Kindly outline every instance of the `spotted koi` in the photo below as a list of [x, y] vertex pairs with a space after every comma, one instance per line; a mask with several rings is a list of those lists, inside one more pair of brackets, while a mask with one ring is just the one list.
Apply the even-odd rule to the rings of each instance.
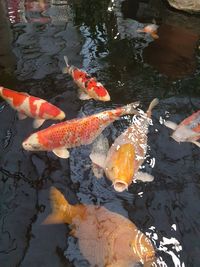
[[104, 111], [99, 113], [82, 118], [75, 119], [55, 124], [45, 129], [32, 134], [22, 143], [23, 149], [31, 151], [51, 151], [59, 157], [64, 158], [68, 158], [69, 156], [68, 148], [76, 147], [82, 145], [86, 145], [92, 143], [101, 132], [110, 124], [116, 120], [121, 116], [128, 114], [138, 114], [138, 112], [135, 108], [140, 104], [137, 102], [131, 104], [111, 110]]

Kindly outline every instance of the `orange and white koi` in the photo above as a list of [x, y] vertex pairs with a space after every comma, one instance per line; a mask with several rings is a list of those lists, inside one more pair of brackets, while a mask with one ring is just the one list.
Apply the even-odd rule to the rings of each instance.
[[158, 27], [159, 26], [155, 24], [151, 24], [146, 26], [142, 29], [138, 29], [137, 32], [141, 32], [145, 33], [150, 34], [150, 36], [154, 39], [158, 39], [159, 37], [157, 33]]
[[66, 66], [63, 70], [64, 73], [67, 73], [72, 76], [73, 79], [80, 89], [80, 93], [79, 97], [81, 100], [85, 100], [93, 98], [93, 99], [103, 101], [110, 101], [110, 96], [108, 92], [104, 86], [93, 77], [92, 77], [84, 71], [77, 68], [68, 64], [68, 59], [65, 55], [64, 57], [64, 61], [65, 59]]
[[52, 213], [44, 220], [43, 224], [54, 224], [65, 223], [70, 224], [71, 231], [70, 234], [77, 238], [79, 248], [84, 257], [89, 261], [89, 266], [94, 267], [94, 266], [105, 267], [130, 267], [136, 266], [137, 263], [142, 263], [142, 267], [153, 266], [156, 261], [155, 249], [150, 239], [145, 234], [141, 232], [131, 220], [117, 213], [113, 212], [102, 206], [88, 205], [78, 204], [72, 205], [67, 201], [62, 193], [53, 187], [51, 189], [50, 196], [52, 208]]
[[137, 102], [131, 104], [111, 110], [104, 111], [87, 117], [70, 120], [53, 125], [45, 129], [32, 134], [24, 141], [22, 145], [25, 150], [34, 151], [53, 151], [58, 157], [65, 158], [69, 158], [69, 153], [67, 149], [68, 148], [76, 147], [82, 145], [86, 145], [92, 143], [101, 132], [110, 124], [116, 120], [121, 116], [128, 114], [138, 114], [138, 112], [135, 108], [139, 105]]
[[149, 124], [151, 120], [151, 116], [152, 110], [158, 103], [158, 99], [155, 98], [150, 104], [148, 109], [146, 113], [142, 111], [138, 119], [134, 121], [131, 126], [126, 129], [119, 137], [117, 137], [107, 153], [105, 153], [108, 147], [108, 144], [105, 140], [97, 139], [97, 142], [100, 142], [99, 145], [94, 143], [92, 153], [90, 154], [90, 158], [95, 165], [93, 168], [94, 173], [97, 178], [103, 176], [98, 167], [103, 169], [108, 179], [112, 181], [115, 190], [119, 192], [126, 190], [133, 180], [140, 180], [144, 182], [148, 182], [153, 181], [154, 177], [148, 173], [140, 172], [139, 169], [143, 162], [144, 161], [147, 149], [147, 136]]
[[34, 128], [37, 128], [41, 126], [45, 120], [49, 119], [56, 120], [63, 120], [65, 117], [65, 113], [57, 107], [46, 101], [42, 99], [28, 94], [23, 92], [19, 92], [9, 89], [2, 87], [0, 87], [0, 96], [6, 101], [7, 101], [10, 106], [18, 112], [18, 118], [21, 120], [30, 117], [35, 119], [33, 124]]
[[169, 121], [165, 121], [164, 125], [169, 128], [173, 130], [173, 132], [171, 136], [174, 140], [180, 143], [181, 142], [189, 142], [193, 143], [199, 147], [200, 147], [200, 142], [197, 142], [198, 139], [200, 139], [200, 110], [194, 113], [190, 116], [186, 118], [178, 125], [176, 123]]

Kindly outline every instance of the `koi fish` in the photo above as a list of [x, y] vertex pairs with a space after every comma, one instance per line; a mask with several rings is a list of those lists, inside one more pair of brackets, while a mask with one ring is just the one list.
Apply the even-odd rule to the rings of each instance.
[[138, 29], [137, 32], [141, 32], [150, 34], [153, 39], [158, 39], [159, 37], [157, 33], [158, 27], [159, 26], [155, 24], [151, 24], [146, 26], [142, 29]]
[[6, 101], [7, 101], [10, 106], [18, 112], [18, 117], [21, 121], [22, 120], [28, 117], [34, 118], [33, 127], [36, 128], [40, 127], [44, 122], [44, 121], [48, 119], [57, 120], [63, 120], [65, 117], [65, 113], [57, 107], [46, 101], [40, 98], [33, 96], [29, 95], [28, 93], [20, 92], [19, 92], [2, 87], [0, 87], [0, 96]]
[[82, 100], [87, 100], [92, 98], [96, 100], [105, 101], [110, 101], [110, 96], [108, 92], [102, 84], [95, 79], [97, 78], [92, 77], [84, 71], [81, 70], [75, 67], [68, 64], [68, 59], [65, 55], [64, 58], [66, 64], [66, 68], [63, 69], [63, 72], [68, 74], [71, 75], [74, 81], [78, 86], [80, 89], [79, 94], [79, 98]]
[[173, 130], [173, 132], [171, 136], [174, 140], [180, 143], [181, 142], [189, 142], [193, 143], [199, 147], [200, 147], [200, 142], [197, 142], [198, 139], [200, 139], [200, 110], [194, 113], [190, 116], [185, 119], [178, 125], [176, 123], [169, 121], [165, 121], [164, 125], [169, 128]]
[[[144, 161], [147, 149], [147, 139], [148, 127], [151, 120], [151, 116], [152, 110], [158, 103], [158, 99], [155, 98], [150, 104], [148, 109], [146, 113], [142, 112], [140, 117], [118, 137], [117, 137], [107, 153], [106, 152], [109, 144], [105, 141], [101, 141], [97, 140], [96, 142], [102, 142], [99, 144], [97, 144], [97, 149], [94, 142], [92, 153], [90, 154], [90, 158], [95, 165], [93, 168], [94, 173], [97, 178], [101, 177], [103, 173], [100, 172], [99, 168], [105, 172], [107, 178], [111, 180], [113, 184], [115, 190], [119, 192], [126, 190], [133, 180], [140, 180], [144, 182], [148, 182], [153, 181], [154, 177], [148, 173], [140, 172], [139, 169], [143, 162]], [[100, 151], [98, 147], [102, 147]]]
[[138, 112], [135, 108], [140, 104], [137, 102], [131, 104], [111, 110], [104, 111], [87, 117], [70, 120], [63, 122], [55, 124], [45, 129], [32, 134], [24, 141], [22, 145], [25, 150], [34, 151], [51, 151], [59, 157], [64, 158], [68, 158], [69, 156], [68, 148], [76, 147], [82, 145], [86, 145], [92, 143], [96, 138], [106, 127], [117, 119], [121, 116], [129, 114], [138, 114]]
[[152, 266], [153, 262], [155, 262], [155, 251], [150, 239], [138, 229], [133, 222], [121, 215], [111, 211], [102, 206], [88, 205], [78, 204], [74, 205], [70, 205], [63, 195], [56, 188], [52, 187], [50, 192], [50, 196], [52, 208], [52, 213], [44, 220], [43, 224], [55, 224], [64, 223], [69, 224], [72, 228], [71, 235], [77, 238], [80, 250], [83, 255], [89, 262], [91, 267], [97, 266], [114, 267], [114, 266], [121, 267], [125, 267], [136, 266], [133, 264], [140, 263], [145, 264], [142, 266]]

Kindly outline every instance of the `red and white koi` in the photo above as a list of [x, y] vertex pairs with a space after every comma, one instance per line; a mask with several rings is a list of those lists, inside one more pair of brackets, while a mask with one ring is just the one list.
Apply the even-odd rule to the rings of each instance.
[[64, 158], [68, 158], [69, 156], [68, 148], [76, 147], [82, 145], [86, 145], [92, 143], [101, 132], [110, 124], [116, 120], [121, 116], [129, 114], [138, 114], [138, 112], [135, 108], [139, 105], [137, 102], [131, 104], [111, 110], [104, 111], [87, 117], [75, 119], [55, 124], [45, 129], [32, 134], [24, 141], [22, 145], [25, 150], [34, 151], [51, 151], [59, 157]]
[[110, 101], [110, 96], [108, 92], [104, 86], [93, 77], [92, 77], [84, 71], [77, 68], [68, 64], [68, 59], [65, 55], [64, 57], [64, 61], [65, 59], [66, 66], [63, 70], [64, 73], [68, 73], [73, 79], [80, 89], [80, 93], [79, 97], [81, 100], [85, 100], [93, 98], [93, 99], [103, 101]]
[[[140, 116], [134, 122], [131, 126], [126, 129], [120, 136], [116, 138], [109, 150], [108, 149], [108, 142], [105, 140], [97, 139], [93, 146], [92, 153], [90, 154], [90, 158], [94, 164], [93, 169], [94, 173], [97, 178], [101, 178], [102, 174], [99, 169], [100, 167], [105, 173], [108, 179], [112, 181], [115, 190], [119, 192], [126, 190], [133, 180], [140, 180], [144, 182], [149, 182], [153, 180], [153, 176], [147, 173], [141, 172], [140, 173], [139, 169], [143, 162], [147, 151], [147, 139], [148, 127], [151, 120], [151, 116], [152, 110], [158, 103], [158, 99], [156, 97], [150, 104], [148, 109], [145, 114], [142, 110]], [[108, 151], [106, 154], [106, 149]]]
[[18, 92], [13, 90], [2, 87], [0, 87], [0, 95], [4, 100], [8, 102], [9, 105], [18, 112], [18, 118], [21, 120], [30, 117], [35, 119], [33, 124], [34, 128], [38, 128], [39, 127], [43, 124], [45, 120], [49, 119], [56, 120], [63, 120], [65, 117], [65, 113], [57, 107], [48, 102], [43, 99], [33, 96], [32, 96], [27, 93], [22, 92]]
[[154, 39], [158, 39], [159, 37], [157, 33], [158, 28], [159, 26], [155, 24], [150, 24], [146, 26], [142, 29], [138, 29], [137, 32], [141, 32], [145, 33], [150, 34], [150, 36]]
[[200, 110], [194, 113], [190, 116], [186, 118], [178, 125], [176, 123], [169, 121], [165, 121], [164, 125], [169, 128], [173, 130], [173, 132], [171, 136], [174, 140], [180, 143], [181, 142], [189, 142], [193, 143], [199, 147], [200, 147], [200, 142], [197, 142], [198, 139], [200, 139]]

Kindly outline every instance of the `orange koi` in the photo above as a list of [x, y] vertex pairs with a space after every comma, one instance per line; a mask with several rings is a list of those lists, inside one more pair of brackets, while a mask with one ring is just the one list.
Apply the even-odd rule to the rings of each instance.
[[110, 101], [110, 96], [108, 92], [104, 86], [93, 77], [92, 77], [84, 71], [81, 70], [73, 66], [70, 66], [68, 63], [68, 59], [65, 55], [64, 58], [67, 67], [62, 71], [65, 73], [67, 73], [72, 76], [73, 79], [80, 89], [80, 95], [79, 97], [81, 100], [85, 100], [93, 98], [93, 99], [103, 101]]
[[153, 39], [158, 39], [159, 37], [157, 33], [158, 27], [159, 26], [155, 24], [151, 24], [146, 26], [142, 29], [138, 29], [137, 32], [141, 32], [145, 33], [150, 34]]
[[106, 141], [98, 140], [94, 143], [92, 152], [89, 157], [96, 166], [93, 169], [95, 176], [98, 178], [102, 176], [102, 172], [98, 168], [103, 169], [108, 179], [112, 181], [115, 190], [119, 192], [126, 190], [133, 180], [140, 180], [144, 182], [149, 182], [153, 180], [153, 176], [147, 173], [141, 172], [138, 170], [144, 161], [147, 149], [147, 139], [148, 127], [150, 122], [152, 110], [158, 103], [158, 99], [155, 98], [150, 104], [148, 109], [145, 114], [142, 110], [139, 119], [125, 130], [120, 136], [116, 138], [110, 149], [106, 153], [106, 147], [108, 148]]
[[200, 147], [200, 143], [196, 141], [199, 139], [200, 139], [200, 110], [194, 113], [190, 116], [186, 118], [178, 125], [176, 123], [169, 121], [165, 121], [165, 126], [173, 130], [173, 132], [171, 136], [174, 140], [180, 143], [181, 142], [189, 142], [193, 143], [199, 147]]
[[65, 158], [69, 158], [69, 153], [67, 149], [68, 148], [76, 147], [82, 145], [86, 145], [92, 143], [101, 132], [110, 124], [116, 120], [121, 116], [129, 114], [138, 114], [138, 112], [135, 108], [138, 106], [138, 102], [136, 102], [131, 104], [111, 110], [104, 111], [87, 117], [70, 120], [53, 125], [45, 129], [32, 134], [24, 141], [22, 145], [25, 150], [34, 151], [53, 151], [58, 157]]
[[111, 211], [102, 206], [88, 205], [78, 204], [74, 205], [70, 205], [63, 195], [56, 188], [52, 187], [50, 192], [50, 196], [52, 207], [52, 212], [45, 220], [42, 224], [51, 224], [68, 223], [72, 228], [70, 234], [77, 238], [79, 247], [82, 254], [89, 262], [91, 266], [120, 267], [127, 267], [134, 266], [138, 263], [142, 263], [144, 267], [153, 266], [156, 260], [155, 254], [155, 250], [151, 241], [146, 235], [139, 230], [133, 222], [121, 215]]
[[43, 99], [33, 96], [32, 96], [27, 93], [22, 92], [18, 92], [13, 90], [2, 87], [0, 87], [0, 94], [3, 99], [8, 102], [9, 105], [18, 112], [18, 118], [21, 120], [30, 117], [35, 119], [33, 124], [34, 128], [38, 128], [39, 127], [43, 124], [45, 120], [49, 119], [56, 120], [63, 120], [65, 117], [65, 113], [57, 107], [48, 102]]

